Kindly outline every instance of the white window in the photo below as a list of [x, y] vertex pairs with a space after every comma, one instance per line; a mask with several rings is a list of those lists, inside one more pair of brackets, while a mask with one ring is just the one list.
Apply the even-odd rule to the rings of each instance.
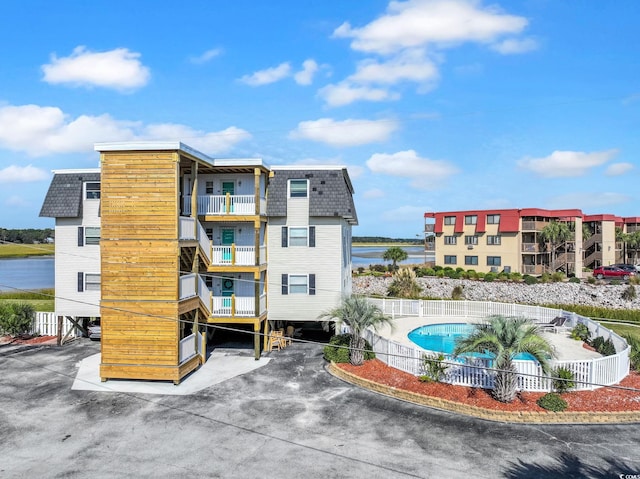
[[499, 214], [495, 214], [493, 215], [487, 215], [487, 224], [499, 224], [500, 220], [500, 216]]
[[85, 227], [84, 230], [85, 237], [84, 242], [85, 245], [99, 245], [100, 241], [100, 227]]
[[473, 225], [477, 224], [477, 215], [468, 215], [466, 216], [465, 217], [465, 224], [468, 225]]
[[307, 294], [308, 286], [308, 275], [289, 275], [289, 294]]
[[478, 236], [474, 235], [468, 235], [466, 236], [465, 237], [465, 245], [477, 245], [478, 243]]
[[444, 244], [447, 245], [456, 245], [457, 241], [457, 237], [455, 236], [444, 236]]
[[289, 198], [306, 198], [308, 195], [308, 180], [304, 179], [290, 179], [289, 182]]
[[205, 194], [210, 195], [212, 195], [214, 191], [214, 182], [212, 181], [206, 181], [205, 186]]
[[499, 235], [488, 235], [487, 238], [487, 244], [490, 245], [500, 245], [501, 243], [501, 236]]
[[84, 286], [85, 291], [100, 291], [101, 287], [101, 275], [98, 273], [85, 273], [84, 277], [85, 281], [85, 288]]
[[487, 256], [487, 265], [490, 266], [501, 266], [501, 257], [499, 256]]
[[444, 258], [444, 263], [449, 265], [453, 265], [457, 264], [457, 257], [454, 255], [445, 255]]
[[291, 227], [289, 230], [289, 246], [307, 246], [308, 240], [308, 230], [306, 227], [302, 228], [295, 228]]
[[100, 182], [89, 182], [85, 183], [85, 198], [88, 199], [100, 199]]
[[455, 225], [456, 216], [445, 216], [444, 219], [444, 224], [447, 225]]

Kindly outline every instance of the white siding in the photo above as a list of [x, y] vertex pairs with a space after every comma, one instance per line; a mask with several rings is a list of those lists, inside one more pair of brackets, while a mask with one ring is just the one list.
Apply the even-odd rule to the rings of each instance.
[[78, 246], [78, 227], [94, 226], [100, 227], [99, 208], [100, 200], [85, 200], [83, 204], [83, 218], [57, 218], [55, 229], [55, 291], [56, 295], [55, 310], [57, 315], [96, 317], [100, 315], [100, 291], [88, 291], [78, 292], [78, 273], [100, 273], [100, 245]]
[[[304, 218], [304, 224], [299, 213], [292, 215], [285, 219], [270, 219], [268, 235], [269, 269], [268, 307], [270, 320], [281, 321], [317, 321], [320, 314], [326, 310], [338, 304], [344, 292], [344, 275], [342, 246], [343, 220], [339, 218]], [[282, 226], [294, 227], [305, 226], [307, 222], [316, 227], [316, 247], [291, 246], [282, 248]], [[293, 294], [282, 295], [281, 280], [282, 274], [316, 274], [316, 295]]]

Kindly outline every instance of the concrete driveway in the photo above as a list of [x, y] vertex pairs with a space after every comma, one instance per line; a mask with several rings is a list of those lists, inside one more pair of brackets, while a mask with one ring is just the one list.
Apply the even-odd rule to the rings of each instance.
[[282, 351], [270, 353], [271, 361], [265, 366], [187, 396], [163, 396], [132, 393], [71, 390], [79, 361], [99, 351], [99, 344], [81, 340], [60, 348], [0, 348], [0, 477], [77, 477], [110, 478], [128, 477], [315, 478], [402, 478], [406, 477], [463, 478], [619, 477], [623, 474], [640, 474], [640, 446], [638, 425], [573, 425], [527, 426], [488, 422], [416, 406], [355, 388], [327, 374], [319, 345], [295, 344]]

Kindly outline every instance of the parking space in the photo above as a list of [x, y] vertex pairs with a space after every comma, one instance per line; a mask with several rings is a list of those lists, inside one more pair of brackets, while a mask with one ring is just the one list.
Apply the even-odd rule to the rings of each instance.
[[488, 422], [434, 410], [384, 397], [342, 382], [326, 373], [320, 345], [297, 343], [281, 351], [273, 351], [269, 364], [188, 395], [154, 395], [108, 391], [71, 390], [81, 360], [99, 352], [99, 343], [81, 339], [63, 347], [27, 348], [0, 348], [0, 476], [5, 477], [250, 477], [361, 477], [374, 478], [407, 477], [519, 477], [617, 477], [621, 474], [640, 474], [640, 445], [637, 439], [637, 425], [576, 425], [528, 426]]

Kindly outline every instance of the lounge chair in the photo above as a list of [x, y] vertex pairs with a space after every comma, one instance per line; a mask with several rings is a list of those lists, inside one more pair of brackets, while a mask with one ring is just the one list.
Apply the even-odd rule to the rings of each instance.
[[273, 330], [269, 335], [268, 350], [271, 351], [276, 348], [279, 350], [287, 346], [287, 342], [284, 336], [283, 331], [279, 330]]
[[556, 333], [563, 329], [567, 329], [563, 326], [567, 320], [567, 318], [563, 316], [557, 316], [552, 320], [548, 323], [544, 323], [540, 325], [543, 330], [550, 330]]

